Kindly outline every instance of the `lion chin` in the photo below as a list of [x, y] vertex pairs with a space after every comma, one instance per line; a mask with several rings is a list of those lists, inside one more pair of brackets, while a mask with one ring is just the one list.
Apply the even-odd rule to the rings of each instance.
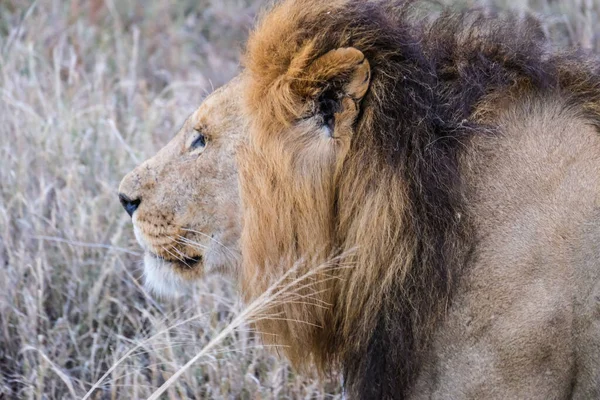
[[188, 292], [190, 287], [190, 282], [184, 279], [180, 274], [176, 273], [176, 267], [170, 262], [160, 258], [150, 253], [144, 254], [144, 284], [147, 290], [158, 296], [168, 298], [176, 298]]

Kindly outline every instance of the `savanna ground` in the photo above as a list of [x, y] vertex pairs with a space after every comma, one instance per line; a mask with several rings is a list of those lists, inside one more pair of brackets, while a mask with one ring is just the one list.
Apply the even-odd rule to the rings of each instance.
[[[47, 399], [81, 398], [110, 368], [114, 367], [91, 397], [105, 399], [145, 399], [221, 332], [243, 308], [235, 294], [235, 284], [222, 277], [209, 277], [178, 300], [155, 299], [142, 288], [141, 256], [132, 234], [130, 220], [118, 203], [115, 191], [123, 175], [166, 143], [183, 121], [211, 90], [236, 75], [243, 42], [262, 2], [257, 0], [152, 0], [141, 2], [113, 0], [0, 0], [0, 398]], [[167, 398], [341, 398], [338, 377], [320, 381], [309, 373], [297, 374], [271, 350], [263, 348], [248, 326], [242, 326], [193, 364], [162, 397]], [[542, 15], [547, 32], [559, 46], [579, 45], [598, 51], [600, 44], [598, 17], [600, 0], [500, 0], [492, 1], [445, 1], [457, 7], [484, 5]]]

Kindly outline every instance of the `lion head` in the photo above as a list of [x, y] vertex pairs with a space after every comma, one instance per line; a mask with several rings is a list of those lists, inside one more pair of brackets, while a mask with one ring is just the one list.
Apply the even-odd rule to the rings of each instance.
[[[453, 368], [438, 361], [444, 349], [430, 345], [451, 309], [455, 295], [467, 292], [461, 282], [479, 254], [479, 241], [488, 240], [476, 230], [485, 223], [469, 202], [481, 201], [490, 192], [476, 191], [470, 138], [500, 137], [507, 124], [498, 118], [517, 103], [525, 109], [541, 99], [561, 97], [560, 106], [591, 126], [598, 126], [600, 84], [597, 71], [578, 56], [549, 54], [538, 25], [530, 21], [500, 20], [480, 13], [448, 14], [424, 25], [408, 18], [407, 8], [413, 1], [283, 0], [264, 17], [249, 39], [243, 75], [205, 101], [169, 145], [122, 180], [120, 192], [124, 207], [133, 217], [137, 238], [146, 251], [146, 268], [150, 285], [160, 290], [201, 276], [204, 271], [235, 269], [241, 253], [240, 286], [245, 300], [259, 298], [283, 277], [298, 278], [293, 300], [270, 305], [269, 313], [256, 322], [265, 340], [277, 343], [298, 367], [314, 362], [322, 371], [341, 366], [347, 390], [357, 398], [407, 398], [425, 364], [431, 380], [421, 384], [428, 390], [437, 384], [440, 373], [454, 383]], [[450, 341], [481, 317], [477, 310], [498, 306], [483, 293], [472, 298], [476, 308], [455, 310], [457, 330], [439, 333]], [[472, 288], [482, 283], [496, 287], [485, 269]], [[332, 265], [303, 280], [304, 273], [318, 264]], [[545, 367], [544, 351], [534, 360]], [[510, 362], [527, 358], [517, 351]], [[539, 332], [546, 326], [538, 323], [532, 331]], [[518, 281], [519, 271], [506, 277]], [[520, 326], [507, 332], [527, 331]], [[548, 369], [539, 367], [541, 377]]]
[[240, 231], [237, 171], [235, 164], [235, 149], [244, 127], [238, 103], [240, 80], [234, 80], [227, 85], [215, 91], [203, 103], [185, 122], [174, 138], [154, 156], [141, 164], [123, 178], [119, 188], [119, 197], [124, 207], [132, 218], [136, 238], [145, 252], [144, 263], [145, 282], [150, 289], [160, 294], [174, 294], [182, 284], [197, 279], [210, 272], [233, 274], [239, 261], [238, 252], [238, 242]]

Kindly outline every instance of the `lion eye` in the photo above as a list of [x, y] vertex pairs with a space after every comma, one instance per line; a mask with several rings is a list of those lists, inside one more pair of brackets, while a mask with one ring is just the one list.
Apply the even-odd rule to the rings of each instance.
[[199, 133], [197, 138], [192, 142], [191, 147], [192, 149], [203, 148], [206, 146], [206, 138], [203, 134]]

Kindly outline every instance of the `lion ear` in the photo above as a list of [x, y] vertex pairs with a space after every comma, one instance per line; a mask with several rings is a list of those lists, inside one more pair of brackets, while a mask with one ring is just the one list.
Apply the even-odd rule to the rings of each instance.
[[371, 71], [369, 62], [361, 51], [352, 47], [340, 48], [328, 52], [312, 62], [300, 72], [300, 68], [296, 69], [299, 73], [297, 78], [292, 80], [295, 86], [294, 90], [300, 97], [310, 101], [316, 106], [315, 111], [320, 114], [333, 131], [333, 125], [339, 125], [337, 119], [342, 118], [347, 122], [356, 118], [360, 107], [360, 102], [367, 92], [369, 87], [371, 76]]
[[[356, 100], [360, 100], [365, 94], [369, 86], [370, 78], [370, 66], [368, 61], [360, 50], [352, 47], [341, 48], [330, 51], [317, 59], [309, 65], [305, 73], [305, 78], [308, 85], [307, 89], [312, 90], [316, 90], [323, 89], [323, 86], [331, 86], [336, 89], [342, 91], [344, 95], [348, 96]], [[313, 85], [317, 87], [309, 87]]]

